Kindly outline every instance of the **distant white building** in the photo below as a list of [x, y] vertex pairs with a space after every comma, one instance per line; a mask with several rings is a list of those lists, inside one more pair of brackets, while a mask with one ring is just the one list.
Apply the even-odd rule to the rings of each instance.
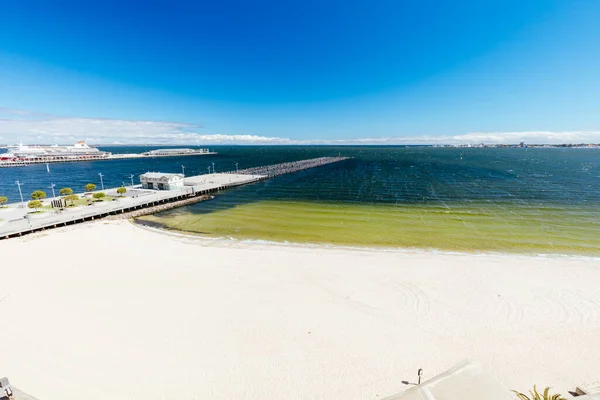
[[143, 188], [147, 189], [164, 190], [171, 190], [183, 188], [184, 184], [184, 176], [181, 174], [166, 173], [152, 172], [148, 172], [141, 175], [140, 180]]

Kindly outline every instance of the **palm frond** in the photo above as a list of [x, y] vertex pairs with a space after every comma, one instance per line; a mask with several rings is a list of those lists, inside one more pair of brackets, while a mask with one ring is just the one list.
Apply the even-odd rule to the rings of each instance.
[[541, 395], [538, 390], [535, 384], [533, 390], [529, 390], [530, 396], [520, 392], [513, 390], [513, 392], [517, 396], [518, 400], [567, 400], [560, 394], [556, 394], [550, 395], [550, 387], [546, 387]]

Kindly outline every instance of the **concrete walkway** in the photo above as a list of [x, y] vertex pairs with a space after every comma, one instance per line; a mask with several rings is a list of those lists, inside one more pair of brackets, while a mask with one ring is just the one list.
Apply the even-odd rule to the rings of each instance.
[[[26, 233], [37, 230], [51, 228], [84, 221], [113, 214], [121, 213], [169, 202], [176, 201], [262, 180], [268, 177], [260, 175], [224, 174], [209, 174], [200, 176], [185, 178], [185, 186], [179, 189], [171, 190], [155, 190], [143, 189], [139, 186], [129, 187], [125, 196], [117, 198], [113, 201], [91, 202], [88, 206], [51, 210], [41, 213], [35, 213], [25, 205], [19, 203], [11, 204], [0, 210], [0, 238]], [[109, 188], [101, 191], [110, 196], [119, 196], [116, 192], [117, 188]], [[79, 193], [80, 198], [92, 198], [92, 193]], [[43, 200], [44, 205], [50, 205], [52, 198]]]
[[[39, 213], [35, 212], [27, 207], [28, 198], [21, 203], [11, 204], [7, 207], [0, 209], [0, 240], [40, 230], [77, 223], [135, 210], [208, 194], [218, 191], [267, 179], [277, 176], [347, 160], [347, 157], [321, 157], [317, 158], [257, 167], [234, 172], [208, 174], [184, 178], [184, 186], [173, 190], [155, 190], [143, 189], [139, 185], [127, 187], [126, 195], [116, 198], [112, 201], [92, 202], [86, 206], [50, 210]], [[100, 190], [109, 196], [119, 196], [116, 192], [118, 187]], [[92, 193], [80, 193], [79, 198], [92, 198]], [[50, 205], [53, 198], [43, 200], [45, 206]]]

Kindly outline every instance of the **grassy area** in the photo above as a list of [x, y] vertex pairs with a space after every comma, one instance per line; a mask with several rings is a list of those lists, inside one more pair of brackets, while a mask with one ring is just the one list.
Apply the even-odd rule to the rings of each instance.
[[[111, 196], [107, 196], [105, 197], [100, 199], [88, 198], [81, 198], [77, 200], [74, 201], [73, 204], [75, 207], [78, 206], [86, 206], [86, 205], [95, 203], [99, 202], [103, 202], [114, 201], [112, 200], [118, 197]], [[67, 200], [68, 207], [71, 207], [71, 202]]]
[[[120, 197], [106, 195], [104, 198], [99, 199], [89, 198], [81, 198], [72, 202], [67, 200], [67, 208], [86, 206], [90, 205], [94, 203], [103, 202], [109, 202], [114, 200], [112, 199], [117, 199]], [[50, 210], [54, 208], [49, 204], [43, 207], [44, 210]]]

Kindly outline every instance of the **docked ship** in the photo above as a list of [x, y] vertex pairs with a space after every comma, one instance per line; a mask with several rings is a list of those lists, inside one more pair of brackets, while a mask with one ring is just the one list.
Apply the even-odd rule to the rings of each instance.
[[28, 164], [57, 162], [80, 161], [106, 159], [112, 154], [87, 145], [84, 141], [80, 141], [72, 146], [28, 146], [21, 143], [17, 146], [9, 146], [7, 152], [0, 154], [0, 163], [7, 164]]
[[29, 146], [21, 144], [14, 146], [7, 146], [8, 152], [4, 153], [0, 153], [0, 168], [25, 166], [33, 164], [54, 163], [86, 161], [129, 159], [183, 156], [210, 155], [218, 154], [207, 149], [171, 148], [152, 150], [144, 153], [136, 154], [113, 154], [87, 145], [83, 140], [72, 146]]
[[142, 155], [154, 157], [159, 156], [178, 156], [197, 155], [201, 155], [216, 154], [215, 152], [211, 152], [209, 149], [205, 148], [196, 149], [184, 148], [168, 148], [164, 149], [157, 149], [142, 153]]

